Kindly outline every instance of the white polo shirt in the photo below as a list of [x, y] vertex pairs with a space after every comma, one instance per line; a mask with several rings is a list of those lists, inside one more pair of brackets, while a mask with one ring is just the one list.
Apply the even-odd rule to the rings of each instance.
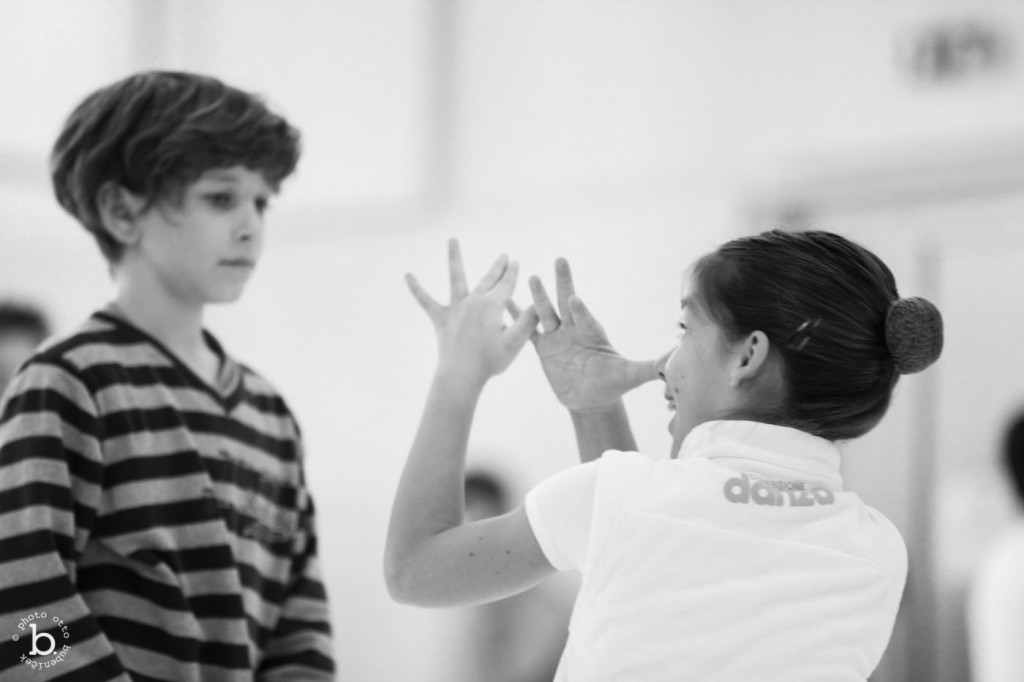
[[678, 681], [719, 682], [864, 682], [877, 665], [891, 635], [906, 578], [907, 552], [898, 531], [885, 517], [842, 488], [839, 451], [833, 443], [794, 429], [744, 421], [715, 421], [697, 426], [684, 441], [677, 460], [656, 460], [638, 453], [608, 451], [601, 459], [559, 473], [527, 494], [526, 512], [542, 550], [555, 568], [582, 571], [583, 579], [556, 681], [580, 682]]

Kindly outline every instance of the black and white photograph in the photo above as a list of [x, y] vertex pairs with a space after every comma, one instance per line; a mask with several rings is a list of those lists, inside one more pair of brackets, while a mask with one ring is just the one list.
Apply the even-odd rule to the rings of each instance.
[[1024, 682], [1024, 353], [1024, 0], [0, 0], [0, 681], [104, 682]]

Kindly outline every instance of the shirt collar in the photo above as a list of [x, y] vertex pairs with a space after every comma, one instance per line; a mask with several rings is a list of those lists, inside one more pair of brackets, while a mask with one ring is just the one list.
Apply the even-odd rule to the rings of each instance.
[[204, 340], [208, 347], [218, 356], [221, 364], [213, 386], [202, 379], [172, 351], [150, 333], [135, 325], [115, 303], [110, 303], [107, 307], [94, 313], [93, 317], [113, 323], [143, 338], [171, 361], [176, 368], [187, 376], [191, 382], [213, 396], [228, 409], [233, 409], [242, 399], [242, 367], [228, 356], [217, 339], [205, 329], [202, 330]]
[[716, 420], [700, 424], [689, 433], [683, 442], [678, 456], [680, 460], [702, 457], [714, 460], [716, 464], [741, 472], [748, 472], [769, 480], [808, 480], [817, 482], [834, 491], [843, 490], [839, 448], [831, 441], [794, 428], [750, 421], [732, 420]]

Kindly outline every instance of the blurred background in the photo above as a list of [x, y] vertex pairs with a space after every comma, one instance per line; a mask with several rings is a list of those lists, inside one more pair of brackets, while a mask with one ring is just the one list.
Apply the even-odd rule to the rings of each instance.
[[[1024, 3], [1019, 0], [303, 0], [2, 0], [0, 18], [0, 296], [18, 296], [46, 307], [56, 332], [66, 331], [108, 300], [107, 268], [92, 240], [52, 200], [46, 155], [66, 115], [88, 92], [139, 69], [166, 68], [206, 72], [263, 95], [304, 132], [304, 157], [269, 215], [268, 245], [259, 271], [239, 304], [211, 310], [209, 326], [238, 357], [262, 372], [282, 390], [305, 430], [309, 476], [316, 500], [342, 680], [458, 681], [469, 610], [431, 611], [393, 604], [385, 592], [380, 564], [390, 504], [433, 369], [434, 334], [401, 279], [410, 270], [437, 296], [446, 294], [446, 238], [460, 238], [472, 279], [503, 251], [552, 283], [554, 258], [566, 255], [574, 267], [578, 289], [625, 356], [654, 358], [671, 346], [683, 270], [691, 261], [730, 237], [779, 226], [832, 228], [876, 250], [892, 266], [903, 294], [928, 296], [946, 316], [946, 355], [932, 371], [902, 379], [891, 414], [875, 432], [847, 447], [846, 483], [900, 526], [911, 553], [911, 575], [893, 641], [873, 681], [969, 681], [963, 612], [965, 591], [978, 556], [1015, 511], [996, 461], [1004, 427], [1024, 404], [1024, 367], [1015, 343], [1024, 331], [1024, 229]], [[530, 348], [483, 398], [471, 445], [470, 463], [501, 476], [516, 503], [531, 486], [576, 459], [570, 421], [550, 395]], [[666, 457], [669, 443], [660, 386], [649, 385], [628, 396], [640, 449]]]

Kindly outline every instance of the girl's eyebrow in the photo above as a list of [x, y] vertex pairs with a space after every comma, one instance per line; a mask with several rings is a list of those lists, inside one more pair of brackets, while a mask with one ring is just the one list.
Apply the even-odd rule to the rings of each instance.
[[681, 309], [685, 310], [689, 306], [692, 304], [691, 297], [687, 296], [681, 299], [680, 302]]

